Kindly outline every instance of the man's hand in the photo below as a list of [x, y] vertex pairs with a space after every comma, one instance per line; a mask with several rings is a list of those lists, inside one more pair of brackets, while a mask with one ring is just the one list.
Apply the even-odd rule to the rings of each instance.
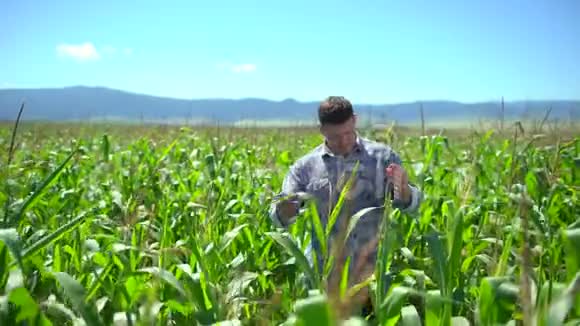
[[299, 203], [296, 198], [285, 199], [280, 201], [277, 205], [277, 213], [280, 220], [284, 225], [288, 225], [289, 221], [297, 214], [299, 207]]
[[394, 187], [394, 199], [401, 199], [406, 207], [411, 203], [411, 190], [409, 186], [408, 180], [408, 176], [405, 170], [402, 166], [395, 164], [390, 164], [386, 169], [386, 174], [392, 182]]

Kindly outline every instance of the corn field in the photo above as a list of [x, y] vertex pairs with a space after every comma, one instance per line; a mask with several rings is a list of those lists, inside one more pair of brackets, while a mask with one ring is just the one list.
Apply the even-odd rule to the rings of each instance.
[[[410, 179], [424, 191], [424, 200], [418, 213], [410, 216], [392, 208], [386, 209], [379, 244], [379, 261], [367, 278], [353, 287], [347, 287], [345, 270], [314, 270], [303, 255], [313, 230], [326, 237], [327, 223], [307, 208], [288, 230], [275, 228], [268, 215], [271, 202], [291, 164], [323, 140], [314, 130], [288, 129], [179, 128], [175, 127], [31, 125], [23, 124], [13, 136], [13, 125], [1, 125], [0, 188], [0, 325], [477, 325], [580, 325], [580, 138], [548, 139], [540, 135], [530, 135], [516, 126], [500, 136], [496, 131], [466, 133], [460, 138], [435, 133], [424, 136], [403, 136], [392, 130], [361, 130], [362, 135], [390, 144], [400, 154]], [[364, 289], [374, 305], [373, 317], [367, 319], [357, 311], [357, 297]], [[352, 211], [349, 222], [355, 223], [360, 214]]]

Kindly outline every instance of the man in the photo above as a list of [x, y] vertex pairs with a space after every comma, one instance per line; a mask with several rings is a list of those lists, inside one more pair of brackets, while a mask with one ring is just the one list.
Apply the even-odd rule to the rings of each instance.
[[[386, 181], [392, 182], [394, 196], [401, 212], [412, 213], [417, 211], [423, 195], [418, 188], [409, 183], [407, 173], [401, 165], [401, 159], [395, 151], [386, 145], [360, 137], [356, 131], [356, 117], [351, 103], [343, 97], [331, 96], [322, 102], [318, 109], [318, 115], [321, 133], [324, 137], [324, 142], [296, 161], [291, 167], [284, 180], [281, 191], [275, 199], [287, 198], [273, 203], [270, 211], [271, 217], [276, 226], [286, 228], [299, 213], [301, 202], [296, 199], [295, 193], [305, 192], [314, 198], [324, 230], [328, 221], [329, 213], [337, 202], [345, 182], [351, 175], [357, 162], [355, 181], [349, 194], [349, 216], [367, 207], [379, 207], [384, 205]], [[366, 260], [365, 264], [374, 266], [376, 255], [376, 241], [384, 210], [374, 209], [362, 216], [347, 240], [346, 250], [351, 259], [351, 267], [362, 259]], [[323, 261], [320, 244], [313, 229], [312, 240], [307, 252], [310, 263], [314, 263], [310, 254], [313, 249], [316, 253], [319, 271], [322, 271]], [[370, 242], [374, 248], [370, 255], [361, 253]], [[332, 234], [336, 234], [342, 221], [336, 220]], [[347, 217], [343, 215], [339, 219]]]

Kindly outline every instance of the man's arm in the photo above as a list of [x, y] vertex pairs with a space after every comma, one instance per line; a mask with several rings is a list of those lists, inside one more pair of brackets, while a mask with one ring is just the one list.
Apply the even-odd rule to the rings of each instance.
[[270, 211], [270, 217], [276, 227], [283, 227], [285, 228], [289, 226], [291, 218], [295, 217], [298, 213], [299, 207], [298, 203], [294, 203], [293, 199], [289, 200], [284, 200], [277, 202], [282, 198], [287, 197], [295, 194], [299, 192], [305, 191], [304, 183], [302, 179], [302, 167], [299, 163], [295, 163], [290, 168], [284, 179], [281, 191], [273, 198], [274, 202], [271, 204]]
[[406, 207], [401, 209], [402, 212], [409, 213], [414, 213], [418, 212], [418, 208], [419, 208], [423, 198], [423, 194], [421, 190], [415, 185], [411, 183], [407, 183], [411, 191], [411, 200], [410, 204]]

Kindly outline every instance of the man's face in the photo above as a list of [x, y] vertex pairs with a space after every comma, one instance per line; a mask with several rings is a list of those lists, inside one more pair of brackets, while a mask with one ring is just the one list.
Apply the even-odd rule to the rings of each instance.
[[354, 116], [342, 124], [337, 125], [329, 124], [322, 125], [320, 128], [321, 133], [326, 138], [327, 145], [334, 154], [339, 155], [345, 155], [349, 153], [353, 148], [355, 144], [356, 140], [355, 127], [356, 121], [356, 117]]

